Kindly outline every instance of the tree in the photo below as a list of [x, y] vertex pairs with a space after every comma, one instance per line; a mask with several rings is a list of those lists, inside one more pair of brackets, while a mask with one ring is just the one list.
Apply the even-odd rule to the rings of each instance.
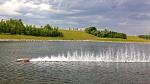
[[96, 27], [88, 27], [90, 28], [86, 28], [85, 31], [87, 33], [91, 34], [95, 32], [96, 31], [97, 31]]
[[61, 37], [63, 36], [62, 32], [59, 32], [57, 27], [56, 29], [54, 26], [54, 28], [48, 24], [46, 26], [45, 25], [43, 29], [43, 27], [39, 28], [38, 28], [35, 26], [31, 25], [27, 25], [25, 26], [20, 18], [19, 20], [14, 19], [4, 20], [2, 19], [0, 22], [0, 33], [4, 33], [17, 34], [21, 35], [22, 34], [36, 36], [44, 36], [57, 37]]
[[50, 30], [54, 29], [48, 24], [43, 27]]

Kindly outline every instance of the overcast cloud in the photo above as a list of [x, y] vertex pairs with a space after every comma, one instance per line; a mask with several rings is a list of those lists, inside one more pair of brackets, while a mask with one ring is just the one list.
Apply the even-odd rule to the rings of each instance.
[[95, 26], [98, 28], [108, 28], [112, 30], [126, 33], [131, 35], [140, 34], [150, 34], [150, 0], [0, 0], [0, 19], [19, 18], [21, 18], [25, 23], [39, 25], [47, 24], [48, 23], [52, 25], [61, 27], [62, 28], [70, 27], [81, 28], [91, 26]]

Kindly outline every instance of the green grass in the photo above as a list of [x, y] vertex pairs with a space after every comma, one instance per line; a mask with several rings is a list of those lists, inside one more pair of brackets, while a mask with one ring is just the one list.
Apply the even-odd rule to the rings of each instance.
[[105, 41], [120, 42], [150, 42], [150, 40], [143, 39], [136, 36], [128, 36], [128, 39], [113, 38], [99, 38], [95, 36], [88, 34], [84, 32], [76, 31], [61, 30], [59, 31], [63, 32], [64, 36], [65, 37], [48, 37], [34, 36], [20, 35], [16, 35], [4, 34], [0, 34], [0, 39], [12, 39], [23, 40], [21, 39], [26, 40], [24, 39], [33, 40], [90, 40], [101, 41]]
[[145, 40], [147, 39], [140, 38], [137, 36], [128, 36], [128, 39], [127, 40], [131, 42], [150, 42], [150, 40]]
[[128, 36], [127, 39], [113, 38], [101, 38], [98, 40], [103, 41], [107, 41], [120, 42], [150, 42], [150, 40], [145, 40], [147, 39], [140, 38], [137, 36]]
[[63, 31], [64, 37], [47, 37], [37, 36], [23, 35], [16, 35], [4, 34], [0, 34], [0, 39], [20, 39], [18, 40], [24, 39], [39, 40], [90, 40], [94, 39], [92, 40], [97, 39], [99, 38], [94, 36], [83, 32], [75, 31], [60, 30], [62, 33]]
[[78, 31], [71, 31], [65, 30], [61, 30], [61, 33], [62, 31], [64, 35], [63, 39], [66, 40], [94, 40], [99, 39], [99, 38], [92, 35], [88, 34], [84, 32]]

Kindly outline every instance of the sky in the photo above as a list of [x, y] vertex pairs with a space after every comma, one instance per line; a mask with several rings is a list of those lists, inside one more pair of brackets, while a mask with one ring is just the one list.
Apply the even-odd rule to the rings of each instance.
[[73, 27], [74, 28], [83, 28], [87, 27], [94, 26], [98, 28], [106, 28], [111, 30], [125, 33], [131, 35], [146, 34], [150, 34], [150, 0], [0, 0], [0, 19], [7, 19], [12, 18], [17, 19], [21, 18], [25, 23], [30, 24], [40, 25], [49, 24], [63, 28]]

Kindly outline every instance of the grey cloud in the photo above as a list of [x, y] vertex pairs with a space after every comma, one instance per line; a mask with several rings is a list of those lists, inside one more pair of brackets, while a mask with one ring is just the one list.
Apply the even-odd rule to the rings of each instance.
[[[25, 0], [24, 4], [25, 3], [31, 3], [36, 5], [45, 4], [49, 5], [51, 9], [51, 11], [37, 9], [35, 8], [27, 7], [27, 6], [19, 8], [20, 9], [15, 12], [19, 12], [21, 15], [16, 16], [14, 15], [1, 15], [0, 19], [1, 18], [4, 17], [8, 18], [12, 17], [13, 18], [21, 18], [27, 23], [36, 24], [40, 24], [40, 25], [48, 23], [61, 27], [78, 27], [95, 26], [99, 28], [102, 27], [108, 27], [113, 30], [116, 30], [130, 34], [137, 34], [150, 32], [149, 26], [148, 22], [150, 22], [150, 9], [149, 11], [150, 5], [150, 0], [31, 0]], [[5, 1], [0, 1], [0, 4], [4, 4]], [[7, 1], [11, 1], [12, 0], [7, 0]], [[42, 17], [44, 18], [39, 18]], [[20, 0], [16, 0], [18, 1]]]

